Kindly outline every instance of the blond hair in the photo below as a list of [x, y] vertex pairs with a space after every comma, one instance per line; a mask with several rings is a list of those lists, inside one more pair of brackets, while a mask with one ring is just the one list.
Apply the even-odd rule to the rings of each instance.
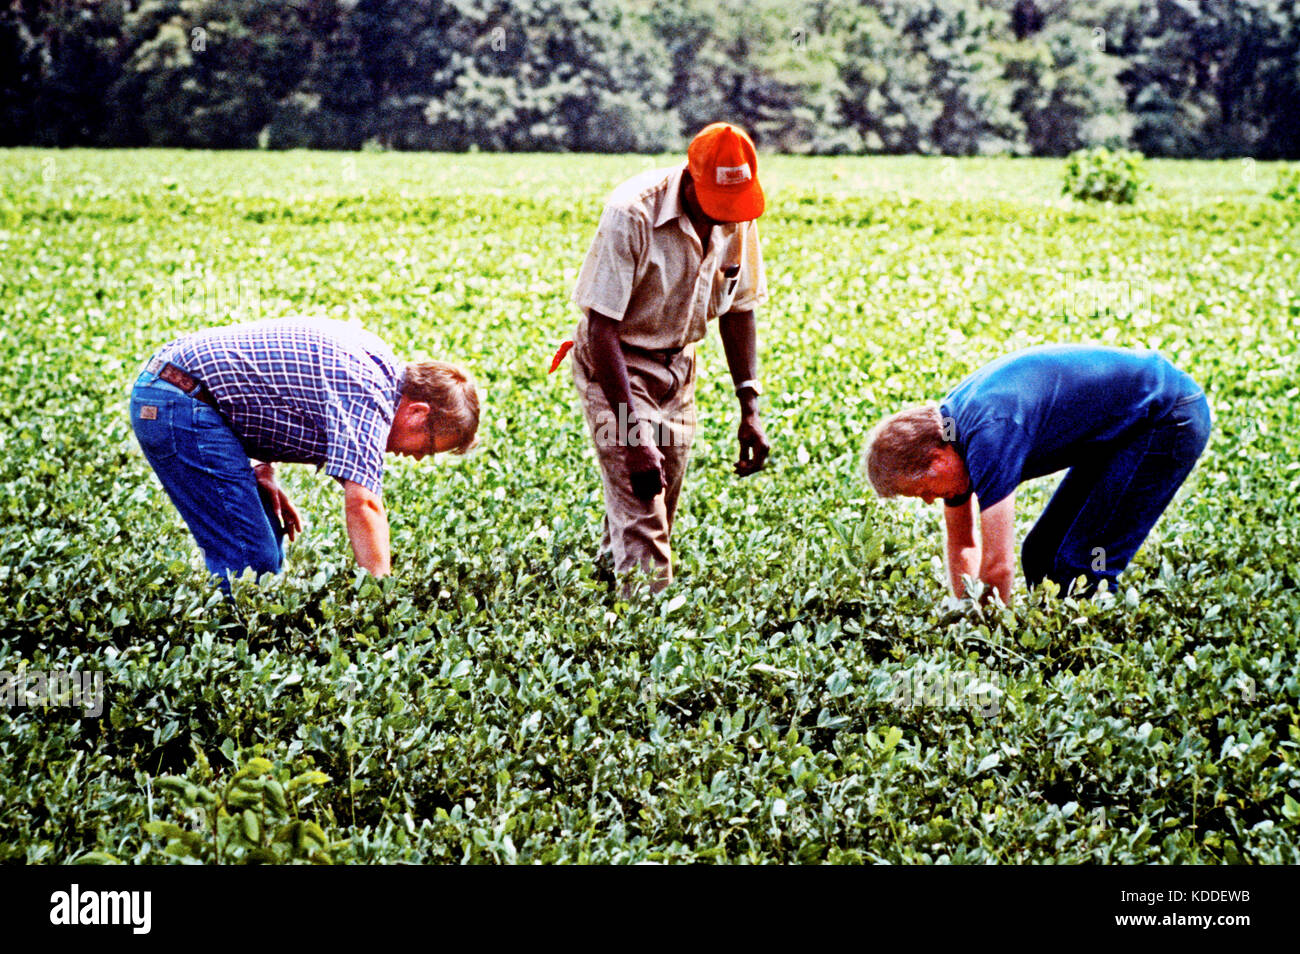
[[928, 471], [935, 451], [944, 445], [944, 431], [938, 404], [929, 402], [902, 410], [886, 418], [868, 434], [864, 457], [867, 478], [878, 496], [886, 498], [895, 496], [899, 491], [899, 481], [913, 481], [923, 478]]
[[408, 363], [401, 394], [412, 401], [430, 404], [430, 429], [437, 434], [453, 433], [458, 443], [451, 449], [458, 454], [464, 454], [476, 444], [476, 435], [479, 422], [479, 397], [474, 381], [464, 369], [446, 362], [430, 360]]

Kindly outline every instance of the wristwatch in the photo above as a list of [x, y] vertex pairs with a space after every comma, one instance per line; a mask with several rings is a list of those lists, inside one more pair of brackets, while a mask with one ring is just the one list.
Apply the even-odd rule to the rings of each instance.
[[755, 396], [761, 396], [762, 390], [760, 383], [757, 379], [746, 379], [735, 386], [735, 391], [738, 396], [742, 390], [750, 390], [754, 392]]

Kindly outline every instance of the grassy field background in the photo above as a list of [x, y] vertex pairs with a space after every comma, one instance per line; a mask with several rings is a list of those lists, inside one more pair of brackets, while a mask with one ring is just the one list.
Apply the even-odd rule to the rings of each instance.
[[[545, 375], [551, 352], [575, 321], [567, 298], [609, 188], [672, 157], [41, 151], [0, 151], [0, 509], [0, 668], [104, 670], [108, 710], [97, 720], [64, 708], [0, 710], [0, 860], [199, 860], [464, 861], [1300, 862], [1299, 684], [1300, 396], [1297, 204], [1269, 198], [1279, 167], [1248, 162], [1149, 162], [1153, 187], [1134, 208], [1086, 207], [1058, 196], [1062, 163], [1047, 160], [764, 158], [769, 210], [761, 225], [772, 299], [759, 316], [770, 468], [744, 482], [733, 477], [735, 411], [716, 333], [701, 347], [700, 431], [675, 536], [678, 582], [662, 598], [628, 605], [608, 595], [590, 574], [601, 510], [598, 476], [567, 374]], [[858, 473], [862, 438], [879, 416], [945, 388], [992, 357], [1045, 340], [1156, 347], [1204, 385], [1217, 420], [1205, 457], [1106, 605], [1039, 593], [1007, 610], [943, 604], [939, 508], [872, 500]], [[279, 580], [237, 586], [237, 609], [212, 594], [189, 536], [135, 446], [124, 406], [131, 380], [154, 347], [193, 327], [300, 313], [358, 319], [402, 353], [465, 362], [486, 391], [480, 450], [465, 459], [391, 463], [386, 483], [397, 575], [380, 584], [351, 567], [337, 488], [310, 467], [280, 469], [308, 524]], [[1049, 477], [1020, 493], [1022, 534], [1052, 491]]]

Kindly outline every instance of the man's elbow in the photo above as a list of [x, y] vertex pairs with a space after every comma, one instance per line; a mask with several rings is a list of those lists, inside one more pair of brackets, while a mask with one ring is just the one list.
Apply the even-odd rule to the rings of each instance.
[[588, 320], [588, 339], [594, 341], [617, 341], [619, 336], [619, 321], [597, 311], [588, 309], [586, 313]]
[[382, 501], [376, 494], [359, 485], [351, 484], [345, 490], [345, 510], [349, 515], [360, 516], [367, 516], [384, 513]]

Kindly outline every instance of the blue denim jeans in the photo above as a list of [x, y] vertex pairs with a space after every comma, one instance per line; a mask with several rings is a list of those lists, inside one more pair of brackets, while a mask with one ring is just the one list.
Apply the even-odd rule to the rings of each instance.
[[1116, 578], [1127, 566], [1192, 469], [1207, 443], [1212, 421], [1208, 403], [1202, 392], [1182, 398], [1165, 416], [1092, 461], [1071, 467], [1022, 545], [1022, 567], [1027, 585], [1035, 586], [1047, 577], [1065, 589], [1080, 575], [1088, 577], [1089, 591], [1105, 578], [1113, 591]]
[[131, 423], [143, 453], [203, 552], [206, 565], [224, 591], [229, 592], [229, 575], [237, 576], [249, 567], [259, 574], [278, 572], [283, 563], [283, 529], [264, 503], [247, 454], [220, 412], [146, 370], [136, 380], [130, 400]]

